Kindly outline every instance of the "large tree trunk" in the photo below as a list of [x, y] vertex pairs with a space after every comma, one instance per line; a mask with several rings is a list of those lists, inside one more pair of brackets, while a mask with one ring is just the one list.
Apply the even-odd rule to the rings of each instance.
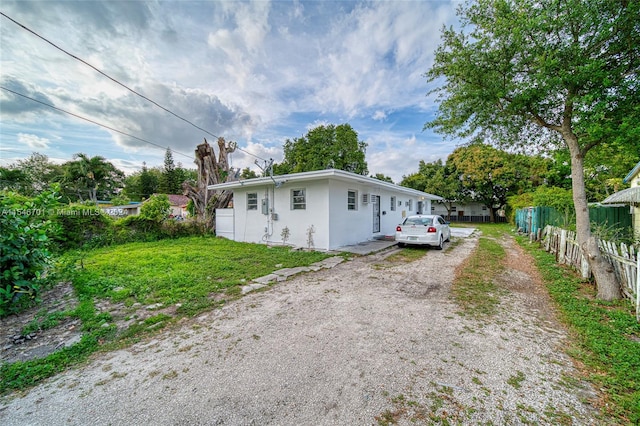
[[577, 138], [572, 132], [563, 132], [563, 136], [569, 148], [571, 156], [571, 167], [573, 198], [576, 214], [576, 231], [578, 243], [590, 266], [596, 282], [598, 298], [607, 301], [618, 299], [621, 297], [620, 287], [612, 266], [601, 254], [596, 237], [592, 235], [590, 228], [590, 220], [584, 181], [584, 154], [579, 146]]
[[234, 152], [236, 146], [235, 142], [231, 142], [227, 143], [221, 136], [218, 140], [219, 152], [218, 159], [216, 159], [215, 152], [205, 139], [203, 143], [197, 146], [195, 153], [195, 162], [198, 168], [198, 180], [195, 187], [187, 182], [183, 183], [183, 193], [193, 201], [195, 207], [197, 220], [201, 221], [209, 228], [214, 229], [215, 225], [215, 210], [219, 208], [226, 208], [232, 199], [233, 195], [232, 191], [216, 191], [206, 189], [210, 185], [232, 181], [234, 177], [230, 170], [228, 158], [228, 154]]

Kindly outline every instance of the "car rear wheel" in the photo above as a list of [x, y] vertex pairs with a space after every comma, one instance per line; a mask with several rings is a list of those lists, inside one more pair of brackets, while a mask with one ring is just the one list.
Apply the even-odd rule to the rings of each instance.
[[437, 245], [436, 248], [438, 250], [442, 250], [443, 248], [444, 241], [444, 237], [441, 235], [440, 235], [438, 247]]

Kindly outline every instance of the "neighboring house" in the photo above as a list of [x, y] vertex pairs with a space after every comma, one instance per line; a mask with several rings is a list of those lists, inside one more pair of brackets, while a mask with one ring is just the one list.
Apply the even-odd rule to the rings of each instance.
[[632, 217], [634, 233], [636, 237], [640, 238], [640, 162], [638, 162], [635, 167], [631, 170], [624, 180], [625, 183], [630, 183], [630, 188], [637, 188], [633, 190], [635, 194], [634, 202], [631, 203], [632, 209]]
[[[486, 206], [477, 202], [457, 203], [452, 203], [450, 217], [446, 205], [441, 202], [435, 202], [431, 206], [432, 213], [443, 216], [446, 220], [454, 222], [490, 222], [490, 211]], [[496, 218], [498, 222], [506, 221], [502, 210], [498, 210]]]
[[170, 215], [173, 217], [178, 217], [187, 218], [187, 205], [189, 201], [188, 197], [184, 195], [172, 194], [167, 194], [168, 199], [170, 204], [170, 208], [171, 210]]
[[605, 204], [614, 204], [618, 203], [631, 205], [630, 206], [632, 217], [632, 224], [635, 236], [640, 239], [640, 161], [634, 167], [622, 181], [630, 184], [630, 188], [619, 191], [606, 198], [602, 203]]
[[258, 178], [213, 185], [209, 189], [234, 191], [233, 209], [221, 209], [216, 212], [216, 234], [236, 241], [279, 244], [287, 243], [295, 246], [329, 250], [370, 240], [394, 236], [396, 227], [407, 215], [421, 213], [430, 214], [433, 200], [441, 200], [441, 197], [360, 175], [335, 169], [329, 169], [278, 176]]

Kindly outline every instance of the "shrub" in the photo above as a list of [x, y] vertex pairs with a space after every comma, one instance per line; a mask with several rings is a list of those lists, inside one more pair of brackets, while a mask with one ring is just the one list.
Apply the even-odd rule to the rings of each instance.
[[151, 221], [160, 222], [168, 218], [170, 213], [170, 204], [167, 195], [163, 194], [154, 194], [140, 206], [140, 217]]
[[59, 232], [53, 238], [58, 249], [63, 250], [78, 248], [84, 246], [97, 247], [110, 244], [110, 237], [113, 232], [113, 220], [98, 208], [77, 204], [63, 206], [56, 208], [51, 216], [51, 220], [58, 225]]
[[56, 189], [52, 191], [45, 191], [33, 199], [28, 198], [9, 192], [0, 194], [0, 262], [2, 269], [0, 276], [0, 317], [15, 313], [28, 306], [38, 298], [41, 286], [44, 282], [43, 274], [50, 261], [51, 257], [49, 250], [50, 240], [49, 235], [55, 234], [55, 227], [48, 218], [51, 208], [56, 202]]

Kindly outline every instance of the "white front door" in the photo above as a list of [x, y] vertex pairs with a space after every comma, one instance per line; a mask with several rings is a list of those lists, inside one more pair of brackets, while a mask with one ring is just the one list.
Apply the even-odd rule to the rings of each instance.
[[374, 195], [373, 197], [372, 195], [373, 213], [373, 233], [379, 233], [380, 231], [380, 196]]

